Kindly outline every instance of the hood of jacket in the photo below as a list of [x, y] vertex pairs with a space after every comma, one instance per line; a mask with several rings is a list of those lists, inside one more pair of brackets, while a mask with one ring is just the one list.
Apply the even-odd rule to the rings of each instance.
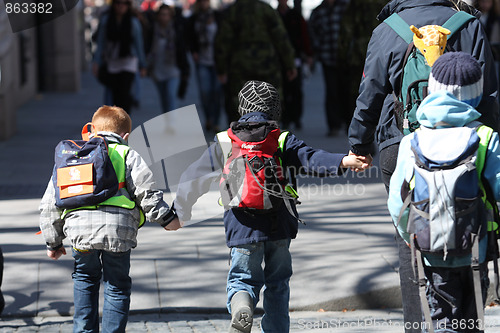
[[[449, 0], [392, 0], [383, 8], [377, 17], [378, 21], [383, 21], [387, 18], [394, 13], [397, 13], [405, 9], [426, 6], [430, 6], [434, 5], [438, 6], [457, 7]], [[462, 1], [459, 9], [467, 12], [479, 18], [481, 14], [478, 10]]]
[[[126, 145], [128, 145], [127, 141], [126, 141], [119, 135], [113, 132], [105, 131], [100, 131], [96, 134], [103, 137], [110, 143], [116, 143]], [[93, 135], [89, 136], [92, 137]]]
[[427, 96], [422, 102], [417, 111], [416, 116], [421, 125], [425, 127], [432, 128], [461, 127], [479, 118], [481, 114], [468, 104], [461, 101], [447, 91], [437, 91]]
[[267, 113], [257, 112], [251, 112], [241, 116], [238, 122], [259, 122], [272, 121], [271, 117]]

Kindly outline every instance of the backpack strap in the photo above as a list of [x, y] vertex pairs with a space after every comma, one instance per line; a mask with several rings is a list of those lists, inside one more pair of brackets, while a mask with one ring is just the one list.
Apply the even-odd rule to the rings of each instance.
[[[404, 40], [409, 44], [413, 41], [413, 37], [414, 33], [410, 29], [409, 24], [400, 17], [397, 13], [393, 13], [393, 14], [383, 21], [387, 24]], [[451, 34], [447, 36], [447, 40], [456, 32], [462, 28], [466, 23], [475, 18], [475, 17], [463, 11], [458, 11], [441, 26], [449, 30], [450, 30]]]
[[410, 30], [410, 26], [396, 13], [394, 13], [386, 19], [383, 21], [387, 24], [408, 44], [409, 44], [413, 41], [413, 37], [414, 33]]
[[494, 269], [494, 291], [496, 300], [500, 300], [500, 283], [498, 263], [499, 254], [497, 238], [498, 238], [497, 229], [500, 222], [498, 207], [492, 190], [484, 176], [484, 168], [488, 146], [492, 135], [494, 131], [489, 127], [477, 122], [476, 130], [480, 139], [480, 144], [477, 153], [477, 168], [480, 179], [480, 184], [487, 201], [491, 207], [493, 215], [492, 221], [488, 220], [488, 248], [491, 249], [491, 261], [493, 261]]
[[[491, 137], [493, 133], [493, 129], [480, 123], [477, 123], [477, 126], [474, 126], [478, 135], [480, 139], [479, 146], [477, 152], [476, 167], [478, 172], [478, 176], [482, 177], [485, 163], [486, 159], [486, 155], [488, 147]], [[476, 124], [471, 124], [474, 125]]]
[[278, 140], [278, 147], [281, 151], [282, 153], [285, 149], [285, 145], [287, 137], [290, 132], [288, 131], [284, 131], [280, 133]]
[[[285, 191], [295, 199], [296, 203], [301, 203], [297, 200], [299, 196], [296, 190], [297, 186], [296, 178], [293, 176], [288, 172], [288, 178], [291, 184], [287, 184], [285, 187]], [[289, 131], [282, 131], [278, 139], [278, 151], [279, 149], [280, 153], [278, 156], [280, 163], [282, 167], [283, 165], [282, 155], [286, 148], [286, 142], [287, 138], [290, 133]], [[305, 222], [299, 219], [301, 223], [305, 224]]]
[[443, 27], [449, 30], [450, 30], [451, 34], [448, 35], [447, 38], [449, 40], [453, 34], [462, 28], [465, 24], [471, 20], [475, 19], [475, 17], [469, 14], [464, 11], [459, 11], [456, 13], [445, 22], [442, 26]]
[[222, 152], [223, 156], [223, 161], [222, 165], [223, 167], [226, 163], [228, 158], [231, 153], [232, 149], [232, 143], [227, 131], [223, 131], [216, 134], [216, 137], [220, 147], [221, 147]]
[[484, 321], [484, 316], [483, 301], [481, 285], [480, 269], [479, 256], [479, 234], [481, 230], [481, 226], [477, 234], [471, 234], [471, 237], [473, 237], [473, 244], [471, 254], [471, 265], [473, 277], [474, 291], [476, 307], [477, 315], [477, 322], [480, 326], [480, 329], [484, 329], [482, 328]]
[[418, 271], [418, 277], [419, 293], [422, 307], [422, 311], [424, 315], [425, 320], [428, 324], [428, 333], [434, 333], [434, 328], [430, 311], [429, 303], [428, 303], [426, 295], [426, 290], [427, 278], [426, 280], [423, 264], [422, 255], [420, 251], [414, 247], [414, 244], [412, 244], [414, 250], [416, 254], [416, 258]]

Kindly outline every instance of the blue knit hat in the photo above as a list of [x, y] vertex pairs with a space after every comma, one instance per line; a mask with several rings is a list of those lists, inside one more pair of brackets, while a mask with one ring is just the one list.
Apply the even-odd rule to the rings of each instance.
[[477, 107], [482, 97], [483, 91], [483, 81], [481, 68], [477, 60], [469, 54], [462, 52], [448, 52], [438, 58], [432, 67], [428, 82], [428, 92], [431, 93], [440, 90], [445, 90], [451, 93], [458, 99], [474, 107]]

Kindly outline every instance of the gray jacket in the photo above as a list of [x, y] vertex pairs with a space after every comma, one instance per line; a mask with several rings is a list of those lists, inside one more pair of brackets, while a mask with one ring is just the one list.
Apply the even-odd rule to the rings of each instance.
[[[40, 227], [48, 248], [53, 249], [59, 247], [62, 243], [64, 238], [68, 237], [73, 247], [80, 250], [88, 250], [92, 249], [116, 252], [124, 252], [136, 247], [138, 227], [140, 220], [140, 211], [138, 207], [142, 209], [148, 221], [163, 224], [170, 210], [168, 204], [163, 201], [163, 192], [154, 188], [155, 184], [153, 179], [153, 175], [146, 163], [136, 151], [130, 149], [125, 159], [126, 169], [126, 188], [131, 200], [135, 201], [136, 207], [132, 210], [111, 206], [100, 206], [94, 210], [76, 210], [69, 213], [62, 219], [63, 210], [55, 206], [55, 191], [51, 177], [39, 207], [40, 213]], [[114, 133], [106, 132], [99, 132], [110, 142], [126, 143], [123, 139]]]

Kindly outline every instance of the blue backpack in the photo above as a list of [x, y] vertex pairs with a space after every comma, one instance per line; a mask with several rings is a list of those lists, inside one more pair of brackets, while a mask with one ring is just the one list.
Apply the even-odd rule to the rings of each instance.
[[[409, 195], [411, 199], [407, 230], [414, 242], [414, 247], [424, 253], [442, 254], [444, 261], [449, 256], [462, 256], [471, 252], [472, 247], [478, 236], [483, 237], [486, 231], [486, 215], [484, 205], [481, 196], [479, 177], [476, 168], [476, 156], [479, 145], [479, 137], [473, 128], [463, 127], [458, 128], [430, 129], [415, 132], [411, 145], [415, 157], [414, 172], [414, 185]], [[444, 151], [441, 147], [448, 147]]]
[[63, 140], [55, 147], [55, 164], [52, 177], [56, 195], [56, 206], [63, 209], [70, 209], [88, 206], [93, 206], [103, 202], [117, 193], [119, 186], [117, 176], [110, 158], [108, 154], [108, 149], [106, 140], [98, 135], [88, 140]]
[[484, 318], [479, 269], [479, 242], [487, 233], [487, 217], [486, 208], [482, 198], [482, 192], [476, 164], [480, 140], [475, 128], [465, 127], [431, 129], [425, 128], [415, 132], [410, 144], [415, 158], [413, 178], [409, 183], [403, 184], [402, 193], [409, 190], [399, 216], [409, 207], [407, 231], [410, 236], [410, 246], [412, 250], [412, 261], [417, 263], [421, 302], [424, 316], [432, 329], [432, 322], [429, 306], [426, 300], [426, 284], [422, 254], [433, 254], [440, 257], [445, 261], [453, 256], [471, 255], [471, 266], [473, 274], [476, 309], [479, 321]]

